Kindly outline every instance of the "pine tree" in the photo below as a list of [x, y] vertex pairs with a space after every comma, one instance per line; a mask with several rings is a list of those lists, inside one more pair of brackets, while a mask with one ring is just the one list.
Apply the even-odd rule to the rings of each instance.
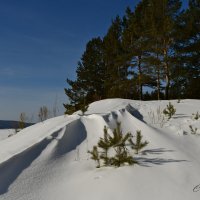
[[74, 81], [67, 79], [68, 88], [65, 88], [65, 93], [68, 97], [69, 101], [69, 103], [65, 104], [63, 104], [66, 110], [65, 114], [71, 114], [76, 111], [83, 108], [83, 109], [91, 102], [105, 98], [105, 93], [104, 82], [106, 78], [105, 75], [105, 65], [103, 59], [103, 43], [101, 39], [102, 38], [93, 38], [92, 40], [87, 43], [85, 52], [84, 52], [82, 56], [81, 61], [78, 62], [78, 66], [76, 71], [77, 77], [78, 78]]
[[179, 32], [181, 33], [180, 35], [179, 42], [177, 45], [177, 53], [181, 54], [180, 64], [184, 73], [181, 78], [182, 92], [185, 98], [200, 98], [200, 92], [199, 94], [200, 86], [198, 83], [200, 82], [200, 48], [200, 36], [199, 38], [200, 32], [200, 4], [199, 0], [190, 0], [188, 9], [184, 12], [182, 14], [180, 18]]
[[97, 147], [98, 146], [93, 146], [93, 150], [92, 151], [88, 151], [88, 153], [90, 153], [92, 155], [91, 158], [92, 159], [97, 162], [97, 168], [100, 168], [100, 160], [99, 153]]
[[124, 148], [117, 147], [116, 149], [115, 147], [116, 155], [109, 160], [111, 160], [111, 164], [117, 167], [119, 167], [125, 163], [128, 163], [130, 165], [137, 164], [137, 161], [134, 160], [132, 156], [128, 155], [128, 152], [123, 149]]
[[[162, 77], [164, 78], [165, 82], [165, 99], [169, 99], [169, 91], [171, 83], [171, 72], [173, 68], [176, 61], [175, 52], [174, 46], [177, 40], [176, 26], [178, 17], [180, 14], [181, 2], [178, 0], [163, 0], [159, 1], [155, 0], [149, 0], [148, 9], [149, 20], [150, 28], [149, 26], [150, 39], [150, 43], [152, 47], [151, 51], [153, 53], [156, 60], [160, 61], [155, 65], [157, 69], [156, 70], [158, 74], [157, 78], [158, 84], [159, 84], [160, 74], [163, 73]], [[159, 85], [157, 86], [159, 91]]]
[[117, 123], [117, 125], [116, 129], [113, 130], [113, 136], [110, 136], [109, 139], [110, 144], [114, 149], [116, 153], [113, 157], [110, 158], [110, 162], [112, 166], [113, 165], [119, 167], [125, 163], [127, 163], [130, 165], [137, 163], [133, 158], [133, 157], [128, 154], [128, 150], [126, 147], [128, 140], [132, 137], [131, 133], [126, 133], [124, 136], [121, 130], [121, 124], [119, 123]]
[[96, 100], [99, 100], [104, 98], [105, 97], [105, 93], [104, 82], [106, 78], [105, 75], [105, 64], [103, 58], [103, 41], [99, 38], [95, 38], [93, 39], [87, 43], [85, 52], [83, 54], [80, 62], [77, 69], [77, 78], [80, 82], [81, 86], [85, 92], [86, 96], [86, 103]]
[[71, 114], [76, 111], [80, 109], [81, 98], [82, 92], [83, 94], [81, 86], [78, 81], [72, 81], [68, 79], [67, 78], [67, 82], [70, 88], [65, 88], [64, 91], [65, 89], [65, 94], [66, 94], [69, 100], [69, 103], [63, 104], [63, 106], [64, 106], [66, 110], [65, 109], [65, 114]]
[[146, 41], [147, 55], [145, 59], [146, 65], [147, 65], [149, 69], [149, 73], [150, 73], [153, 80], [154, 80], [154, 84], [151, 85], [156, 87], [157, 97], [157, 99], [160, 100], [162, 87], [161, 86], [161, 81], [163, 78], [162, 73], [163, 75], [162, 63], [161, 59], [160, 59], [162, 55], [161, 44], [160, 31], [159, 27], [161, 26], [162, 22], [160, 17], [160, 13], [156, 13], [158, 12], [158, 8], [154, 2], [148, 1], [148, 2], [146, 10], [146, 20], [145, 24], [146, 30]]
[[86, 104], [86, 96], [83, 92], [82, 95], [79, 101], [80, 101], [80, 109], [82, 113], [83, 116], [88, 109], [89, 105]]
[[121, 43], [122, 27], [123, 29], [122, 22], [122, 21], [118, 15], [112, 22], [111, 26], [109, 28], [107, 33], [103, 39], [104, 53], [104, 59], [106, 67], [106, 75], [107, 79], [105, 80], [106, 96], [110, 98], [117, 97], [126, 98], [127, 96], [127, 92], [126, 88], [129, 81], [127, 79], [127, 69], [128, 67], [125, 62], [123, 56], [124, 54]]
[[171, 102], [169, 102], [169, 105], [168, 103], [167, 108], [164, 109], [163, 112], [164, 115], [168, 116], [168, 120], [169, 119], [174, 115], [176, 111], [175, 107], [171, 104]]
[[134, 143], [130, 138], [129, 141], [130, 142], [132, 149], [133, 149], [137, 152], [135, 153], [138, 154], [140, 150], [147, 146], [148, 144], [148, 142], [146, 141], [142, 142], [142, 137], [144, 136], [141, 135], [141, 131], [137, 131], [136, 134], [136, 142]]
[[19, 124], [19, 128], [20, 130], [25, 128], [25, 121], [27, 118], [25, 113], [24, 112], [20, 114]]
[[[75, 80], [67, 80], [68, 87], [64, 90], [68, 98], [68, 103], [63, 105], [66, 109], [66, 113], [70, 114], [83, 107], [82, 94], [85, 93], [85, 105], [97, 100], [108, 98], [122, 98], [147, 99], [192, 98], [200, 98], [200, 85], [198, 84], [200, 80], [200, 25], [200, 6], [199, 0], [189, 0], [189, 7], [184, 11], [181, 10], [181, 0], [141, 0], [133, 11], [128, 7], [125, 15], [121, 18], [118, 16], [113, 20], [106, 34], [103, 38], [93, 38], [87, 43], [86, 48], [78, 64], [76, 72], [77, 76]], [[155, 91], [146, 93], [144, 98], [143, 90], [145, 86], [149, 87]]]
[[191, 134], [196, 135], [197, 134], [197, 130], [199, 130], [195, 127], [194, 129], [192, 126], [193, 125], [189, 125], [189, 126], [191, 133]]
[[[134, 75], [135, 72], [136, 76], [135, 78], [133, 75], [133, 81], [136, 77], [137, 81], [136, 83], [138, 94], [138, 99], [142, 100], [143, 98], [143, 86], [147, 85], [151, 86], [152, 81], [149, 75], [150, 73], [150, 67], [145, 64], [147, 63], [144, 62], [147, 55], [146, 52], [146, 42], [146, 34], [145, 30], [146, 24], [146, 12], [147, 0], [142, 0], [137, 6], [135, 10], [135, 12], [131, 12], [130, 8], [127, 8], [126, 12], [125, 21], [125, 26], [122, 37], [122, 41], [123, 47], [126, 53], [127, 60], [129, 64], [131, 70]], [[131, 83], [135, 83], [134, 81]]]
[[[108, 131], [106, 127], [104, 127], [104, 137], [99, 139], [97, 146], [93, 146], [93, 151], [88, 151], [88, 153], [92, 154], [92, 159], [98, 162], [98, 167], [100, 167], [100, 160], [103, 160], [105, 166], [113, 166], [120, 167], [120, 166], [125, 164], [126, 163], [130, 165], [137, 163], [129, 153], [128, 149], [127, 148], [128, 142], [132, 137], [131, 133], [129, 133], [123, 134], [121, 130], [121, 124], [117, 122], [117, 127], [113, 130], [112, 135], [107, 133], [109, 132]], [[109, 155], [109, 151], [112, 149], [116, 153], [112, 156]], [[104, 151], [98, 151], [98, 148], [102, 149]]]
[[107, 167], [110, 163], [110, 160], [108, 156], [108, 151], [111, 146], [112, 146], [109, 140], [109, 136], [110, 137], [108, 133], [108, 131], [106, 127], [105, 125], [104, 130], [104, 136], [102, 139], [101, 137], [98, 143], [98, 147], [102, 149], [103, 151], [101, 154], [100, 158], [104, 160], [105, 167], [106, 165]]

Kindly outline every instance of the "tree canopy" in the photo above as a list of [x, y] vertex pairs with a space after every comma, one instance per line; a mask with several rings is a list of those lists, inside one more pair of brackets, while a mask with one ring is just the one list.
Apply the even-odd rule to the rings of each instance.
[[78, 64], [76, 72], [77, 76], [75, 80], [71, 80], [67, 79], [68, 87], [64, 89], [70, 103], [64, 104], [67, 113], [71, 113], [94, 101], [107, 98], [127, 98], [144, 100], [157, 99], [188, 98], [200, 98], [200, 4], [200, 0], [189, 0], [189, 4], [186, 10], [181, 9], [182, 3], [180, 0], [141, 0], [133, 11], [128, 6], [123, 17], [116, 16], [112, 22], [106, 34], [103, 38], [98, 37], [92, 39], [87, 43], [86, 48]]

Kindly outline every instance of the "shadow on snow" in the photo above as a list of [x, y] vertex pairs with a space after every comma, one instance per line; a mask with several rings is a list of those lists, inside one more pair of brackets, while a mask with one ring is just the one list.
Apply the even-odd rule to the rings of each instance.
[[79, 145], [86, 137], [86, 133], [85, 128], [81, 121], [79, 120], [75, 120], [75, 121], [67, 125], [66, 130], [62, 137], [63, 138], [57, 139], [57, 138], [59, 134], [62, 129], [59, 130], [53, 133], [51, 139], [46, 138], [37, 144], [34, 145], [28, 149], [27, 149], [21, 153], [15, 156], [14, 156], [7, 161], [1, 164], [0, 165], [0, 195], [1, 195], [7, 192], [9, 187], [25, 169], [29, 167], [33, 161], [39, 157], [40, 155], [50, 143], [54, 140], [59, 140], [55, 148], [54, 155], [53, 153], [52, 158], [57, 158], [75, 149], [77, 145]]
[[[136, 157], [134, 158], [138, 163], [140, 166], [149, 167], [152, 165], [161, 165], [169, 163], [188, 162], [187, 161], [187, 160], [172, 159], [168, 158], [149, 158], [145, 157], [141, 156], [143, 157]], [[144, 155], [148, 155], [146, 154], [155, 155], [159, 155], [163, 154], [167, 152], [174, 152], [174, 150], [169, 150], [162, 148], [157, 148], [159, 149], [155, 149], [145, 150], [141, 152], [143, 156]]]

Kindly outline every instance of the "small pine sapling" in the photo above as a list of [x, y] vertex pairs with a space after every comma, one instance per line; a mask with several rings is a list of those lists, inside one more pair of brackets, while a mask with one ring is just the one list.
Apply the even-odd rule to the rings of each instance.
[[111, 144], [109, 140], [109, 136], [110, 137], [108, 133], [108, 131], [105, 125], [104, 128], [104, 136], [102, 139], [101, 137], [98, 143], [98, 147], [102, 149], [103, 151], [100, 156], [101, 160], [102, 158], [106, 167], [107, 166], [110, 164], [110, 160], [108, 156], [108, 151], [111, 146]]
[[193, 128], [192, 125], [189, 125], [189, 126], [191, 133], [191, 134], [196, 135], [197, 133], [198, 128], [197, 130], [197, 128]]
[[140, 150], [147, 146], [148, 144], [148, 142], [146, 141], [142, 142], [142, 137], [143, 137], [141, 133], [141, 131], [136, 131], [136, 142], [134, 143], [130, 138], [129, 141], [132, 148], [133, 149], [135, 150], [136, 154], [138, 154]]
[[113, 165], [117, 167], [119, 167], [124, 164], [127, 163], [130, 165], [137, 163], [133, 158], [133, 157], [128, 154], [128, 150], [126, 147], [127, 144], [126, 144], [132, 137], [131, 133], [129, 133], [123, 134], [121, 130], [121, 124], [119, 123], [117, 123], [117, 128], [113, 130], [113, 137], [111, 137], [109, 138], [111, 146], [113, 147], [116, 153], [110, 160], [111, 160], [111, 165]]
[[88, 151], [88, 153], [90, 153], [92, 155], [91, 158], [92, 159], [97, 162], [97, 166], [95, 167], [100, 168], [100, 160], [99, 153], [97, 147], [98, 146], [93, 146], [93, 150], [92, 151]]
[[112, 138], [110, 135], [109, 140], [111, 144], [111, 146], [115, 146], [119, 144], [123, 136], [122, 133], [121, 129], [121, 125], [118, 121], [117, 126], [113, 131], [113, 133], [112, 131], [113, 136]]
[[111, 164], [117, 167], [119, 167], [123, 164], [126, 163], [130, 165], [136, 164], [138, 162], [134, 160], [132, 156], [128, 155], [128, 151], [123, 148], [118, 146], [118, 147], [115, 148], [116, 154], [115, 156], [110, 159], [111, 160]]
[[168, 116], [168, 120], [169, 119], [176, 113], [176, 110], [174, 106], [169, 102], [170, 103], [166, 106], [168, 107], [164, 109], [163, 112], [164, 115]]
[[[98, 164], [97, 167], [100, 167], [100, 160], [103, 160], [105, 166], [114, 166], [119, 167], [124, 164], [126, 163], [130, 165], [137, 163], [133, 158], [133, 157], [129, 155], [129, 152], [126, 146], [128, 142], [132, 137], [131, 133], [129, 133], [123, 134], [121, 130], [121, 124], [117, 122], [117, 127], [113, 130], [112, 135], [108, 134], [108, 131], [106, 127], [104, 127], [104, 137], [100, 138], [97, 144], [97, 146], [94, 146], [92, 151], [87, 151], [92, 155], [91, 159], [95, 160]], [[114, 150], [115, 154], [111, 157], [109, 155], [109, 149]], [[98, 152], [98, 148], [102, 149], [103, 150]]]
[[192, 114], [194, 119], [197, 120], [200, 118], [200, 113], [199, 115], [198, 110], [196, 114]]
[[[19, 126], [20, 131], [21, 130], [25, 128], [25, 122], [27, 119], [26, 114], [25, 113], [21, 113], [20, 115]], [[18, 133], [18, 130], [17, 131]]]

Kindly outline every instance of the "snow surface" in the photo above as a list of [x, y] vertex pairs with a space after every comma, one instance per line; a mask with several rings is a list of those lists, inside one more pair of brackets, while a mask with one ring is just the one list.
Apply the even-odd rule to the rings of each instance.
[[13, 129], [0, 129], [0, 140], [3, 140], [9, 137], [14, 135], [15, 134], [15, 130]]
[[[197, 190], [193, 191], [194, 187], [200, 184], [200, 119], [196, 120], [193, 118], [192, 114], [200, 110], [200, 100], [182, 100], [179, 104], [176, 100], [170, 101], [176, 108], [176, 113], [170, 120], [162, 119], [161, 111], [165, 108], [169, 101], [138, 101], [121, 99], [107, 99], [90, 104], [89, 108], [85, 116], [80, 116], [80, 111], [72, 115], [66, 115], [50, 119], [27, 128], [12, 136], [0, 141], [0, 199], [4, 200], [98, 200], [130, 200], [135, 199], [144, 200], [148, 199], [163, 200], [200, 200], [200, 191]], [[130, 132], [135, 135], [136, 130], [141, 130], [144, 140], [149, 141], [149, 145], [139, 154], [134, 156], [139, 164], [132, 166], [124, 166], [119, 168], [109, 167], [95, 168], [96, 164], [90, 158], [87, 151], [92, 149], [102, 135], [104, 126], [107, 126], [110, 130], [115, 127], [117, 120], [121, 122], [123, 133]], [[189, 125], [198, 130], [196, 135], [191, 134]]]

